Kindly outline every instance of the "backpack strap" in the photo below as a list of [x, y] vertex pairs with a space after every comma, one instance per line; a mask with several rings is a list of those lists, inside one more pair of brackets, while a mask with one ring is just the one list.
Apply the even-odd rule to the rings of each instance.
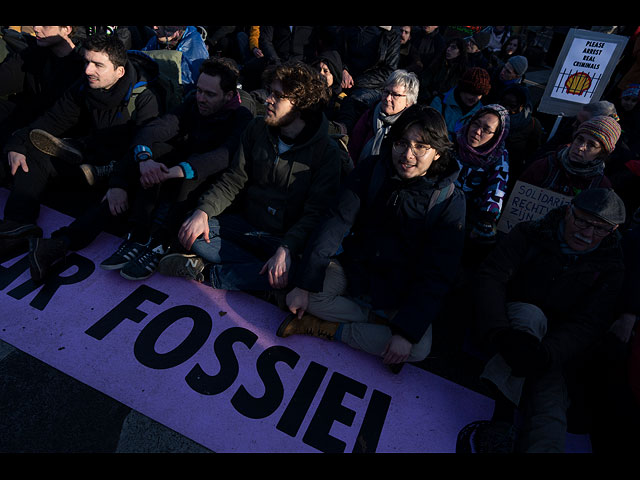
[[452, 181], [446, 188], [441, 189], [437, 189], [432, 193], [428, 209], [429, 212], [434, 206], [439, 204], [443, 202], [450, 197], [455, 189], [455, 185]]
[[130, 86], [127, 95], [124, 100], [130, 117], [133, 119], [135, 114], [135, 110], [136, 106], [135, 103], [138, 95], [147, 88], [149, 82], [139, 82]]

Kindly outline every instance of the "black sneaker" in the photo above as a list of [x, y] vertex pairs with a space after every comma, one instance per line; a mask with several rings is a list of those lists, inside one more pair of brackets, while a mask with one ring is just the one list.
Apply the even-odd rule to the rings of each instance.
[[205, 264], [201, 257], [194, 254], [174, 253], [165, 256], [161, 259], [158, 265], [157, 271], [163, 275], [170, 276], [182, 277], [191, 279], [201, 283], [204, 281], [204, 277], [203, 272]]
[[37, 237], [42, 237], [43, 233], [42, 229], [35, 224], [27, 224], [21, 223], [11, 220], [2, 220], [0, 223], [0, 239], [20, 239], [32, 236]]
[[100, 267], [106, 270], [117, 270], [122, 268], [130, 261], [134, 259], [144, 251], [145, 245], [129, 240], [125, 240], [118, 248], [115, 253], [101, 263]]
[[83, 158], [82, 152], [73, 146], [71, 141], [57, 138], [44, 130], [35, 129], [29, 132], [29, 135], [31, 142], [37, 149], [46, 154], [52, 156], [74, 163], [80, 163]]
[[144, 251], [134, 259], [130, 261], [123, 266], [120, 272], [121, 276], [130, 280], [142, 280], [150, 277], [156, 270], [161, 259], [166, 253], [162, 245], [159, 245], [154, 248], [147, 246], [144, 247]]
[[46, 276], [50, 268], [56, 261], [65, 257], [67, 251], [64, 242], [57, 238], [46, 239], [33, 237], [29, 239], [29, 254], [28, 256], [30, 267], [31, 278], [36, 282], [42, 282]]
[[81, 164], [80, 168], [86, 179], [88, 184], [92, 186], [102, 179], [109, 177], [112, 173], [114, 169], [115, 161], [111, 161], [110, 163], [105, 165], [101, 165]]
[[462, 429], [458, 436], [456, 449], [456, 453], [513, 453], [515, 442], [515, 428], [513, 424], [505, 421], [484, 421], [473, 422]]

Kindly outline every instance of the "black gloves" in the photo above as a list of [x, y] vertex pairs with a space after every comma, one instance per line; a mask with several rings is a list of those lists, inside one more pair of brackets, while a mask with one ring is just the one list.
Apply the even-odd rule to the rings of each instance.
[[524, 377], [542, 373], [549, 369], [551, 362], [549, 351], [536, 337], [523, 331], [518, 330], [511, 328], [507, 328], [495, 334], [495, 340], [498, 350], [512, 370], [512, 375]]

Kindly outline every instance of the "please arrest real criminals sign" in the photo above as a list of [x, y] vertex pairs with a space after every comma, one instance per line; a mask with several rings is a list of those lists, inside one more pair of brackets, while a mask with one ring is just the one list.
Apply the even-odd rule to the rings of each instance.
[[578, 29], [571, 29], [568, 33], [563, 46], [546, 85], [545, 91], [538, 107], [538, 111], [561, 116], [572, 116], [579, 112], [584, 105], [599, 101], [608, 83], [627, 42], [627, 37]]

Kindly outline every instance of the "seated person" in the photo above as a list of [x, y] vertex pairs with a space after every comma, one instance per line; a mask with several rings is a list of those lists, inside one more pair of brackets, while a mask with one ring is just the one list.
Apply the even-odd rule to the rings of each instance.
[[467, 224], [470, 240], [484, 244], [492, 244], [496, 240], [497, 224], [505, 198], [509, 172], [509, 154], [505, 147], [505, 142], [510, 130], [510, 118], [506, 109], [500, 105], [494, 104], [483, 107], [474, 114], [466, 125], [457, 132], [455, 146], [455, 156], [461, 169], [457, 182], [464, 192], [467, 200]]
[[408, 109], [392, 127], [380, 153], [362, 160], [348, 177], [337, 202], [309, 242], [286, 302], [291, 313], [278, 328], [277, 335], [283, 337], [298, 334], [307, 334], [338, 341], [382, 358], [383, 363], [398, 368], [405, 362], [421, 361], [430, 353], [432, 338], [432, 324], [441, 311], [443, 299], [456, 277], [464, 240], [465, 201], [462, 192], [453, 185], [458, 169], [441, 115], [433, 108], [414, 105]]
[[[158, 116], [160, 111], [158, 97], [152, 89], [147, 88], [134, 98], [131, 114], [128, 108], [131, 90], [136, 83], [150, 78], [152, 67], [158, 68], [150, 59], [149, 64], [133, 63], [129, 58], [122, 42], [114, 35], [93, 35], [84, 42], [82, 53], [86, 63], [85, 74], [67, 90], [53, 106], [26, 127], [15, 132], [3, 148], [9, 161], [10, 173], [13, 177], [13, 186], [5, 206], [4, 219], [0, 224], [1, 249], [15, 248], [23, 251], [27, 251], [27, 236], [42, 237], [42, 230], [37, 224], [41, 200], [46, 188], [57, 180], [81, 175], [79, 165], [84, 162], [98, 165], [108, 163], [114, 158], [121, 158], [129, 147], [135, 128]], [[56, 138], [64, 132], [71, 137], [71, 141]]]
[[128, 234], [126, 239], [111, 256], [99, 265], [105, 270], [119, 270], [122, 276], [130, 280], [146, 279], [154, 273], [161, 257], [168, 252], [184, 217], [217, 174], [227, 167], [240, 142], [240, 136], [253, 116], [240, 104], [237, 89], [238, 69], [230, 59], [208, 59], [202, 63], [195, 94], [188, 96], [178, 108], [149, 122], [137, 131], [132, 142], [130, 153], [117, 163], [108, 182], [109, 187], [104, 200], [68, 226], [53, 232], [51, 239], [39, 239], [33, 242], [30, 254], [31, 272], [33, 280], [42, 280], [53, 263], [64, 255], [68, 249], [77, 250], [87, 245], [109, 224], [116, 219], [127, 226]]
[[[574, 198], [572, 203], [552, 210], [542, 219], [518, 223], [498, 244], [478, 269], [473, 295], [479, 344], [486, 349], [488, 360], [481, 375], [495, 400], [494, 414], [490, 421], [478, 423], [472, 441], [476, 452], [564, 452], [567, 432], [567, 412], [573, 391], [571, 381], [577, 369], [591, 357], [593, 345], [601, 339], [612, 323], [617, 300], [624, 280], [624, 266], [618, 226], [625, 222], [625, 208], [621, 199], [611, 189], [595, 188], [583, 191]], [[514, 415], [517, 409], [522, 420], [516, 429]]]
[[521, 175], [519, 180], [569, 196], [574, 196], [584, 189], [599, 187], [611, 187], [611, 183], [604, 173], [605, 162], [609, 155], [614, 149], [621, 134], [620, 124], [614, 118], [607, 116], [597, 116], [580, 124], [577, 129], [570, 145], [566, 145], [532, 162]]
[[151, 38], [143, 49], [143, 51], [167, 49], [177, 51], [181, 53], [181, 76], [182, 84], [185, 88], [185, 94], [194, 87], [198, 77], [200, 64], [209, 57], [209, 52], [205, 43], [200, 33], [196, 27], [192, 26], [153, 26], [156, 36]]
[[400, 70], [395, 70], [387, 79], [382, 92], [382, 98], [366, 111], [357, 122], [349, 139], [348, 145], [349, 153], [355, 164], [364, 157], [374, 154], [378, 154], [383, 139], [393, 124], [407, 108], [416, 103], [419, 89], [419, 83], [415, 74]]
[[204, 282], [217, 289], [269, 292], [286, 288], [291, 274], [308, 238], [337, 194], [341, 179], [342, 163], [341, 147], [329, 137], [328, 124], [323, 108], [328, 96], [325, 79], [312, 67], [300, 61], [267, 68], [264, 80], [269, 92], [266, 102], [266, 114], [251, 121], [245, 130], [240, 145], [230, 166], [199, 199], [197, 206], [181, 226], [178, 237], [183, 248], [194, 253], [174, 253], [163, 257], [157, 269], [161, 274], [185, 277]]
[[438, 95], [434, 97], [430, 104], [434, 108], [442, 114], [445, 120], [451, 141], [455, 138], [456, 132], [483, 106], [481, 99], [489, 93], [491, 89], [490, 77], [487, 71], [479, 67], [475, 67], [467, 70], [463, 75], [458, 84], [443, 95]]

